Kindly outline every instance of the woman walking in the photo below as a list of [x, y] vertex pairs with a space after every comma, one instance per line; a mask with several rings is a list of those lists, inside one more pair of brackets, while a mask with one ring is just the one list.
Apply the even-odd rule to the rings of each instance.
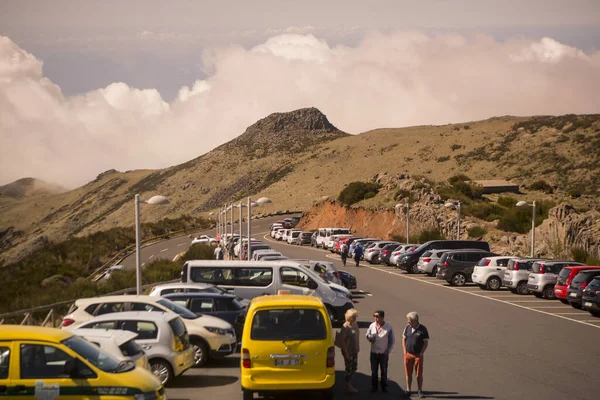
[[345, 378], [346, 384], [345, 391], [352, 394], [358, 393], [357, 389], [353, 387], [351, 380], [357, 369], [357, 359], [359, 351], [359, 328], [357, 322], [357, 309], [349, 309], [345, 314], [345, 322], [342, 327], [339, 334], [339, 342], [345, 363]]

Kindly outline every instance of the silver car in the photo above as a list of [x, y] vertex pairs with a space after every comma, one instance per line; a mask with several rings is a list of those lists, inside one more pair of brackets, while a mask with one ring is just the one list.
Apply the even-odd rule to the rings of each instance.
[[508, 288], [511, 292], [523, 295], [529, 294], [529, 290], [527, 286], [529, 274], [529, 270], [531, 269], [533, 263], [537, 261], [545, 261], [542, 259], [520, 258], [510, 260], [505, 271], [504, 272], [502, 284]]
[[389, 244], [393, 244], [396, 242], [390, 241], [377, 241], [373, 242], [366, 247], [364, 253], [363, 258], [370, 263], [373, 264], [373, 263], [378, 264], [379, 262], [379, 256], [382, 248]]
[[138, 367], [150, 370], [150, 365], [147, 357], [144, 351], [139, 347], [135, 341], [138, 335], [137, 333], [129, 331], [104, 329], [87, 329], [79, 328], [72, 331], [77, 335], [96, 345], [120, 361], [131, 361]]
[[396, 266], [399, 257], [404, 253], [409, 251], [414, 248], [418, 247], [420, 245], [414, 244], [403, 244], [396, 248], [392, 253], [389, 260], [388, 265], [395, 266]]
[[426, 274], [430, 276], [435, 276], [437, 273], [437, 264], [441, 258], [445, 251], [453, 251], [449, 249], [440, 249], [438, 250], [430, 250], [425, 252], [419, 259], [417, 266], [419, 272]]
[[555, 299], [554, 288], [557, 282], [558, 276], [562, 268], [566, 266], [583, 266], [583, 264], [572, 261], [538, 261], [533, 263], [528, 276], [527, 288], [538, 298]]
[[117, 329], [131, 331], [138, 334], [135, 341], [145, 352], [148, 358], [151, 370], [161, 381], [164, 386], [174, 378], [182, 374], [194, 365], [194, 350], [191, 345], [187, 330], [178, 314], [158, 312], [142, 312], [136, 311], [105, 314], [94, 318], [81, 325], [79, 329]]

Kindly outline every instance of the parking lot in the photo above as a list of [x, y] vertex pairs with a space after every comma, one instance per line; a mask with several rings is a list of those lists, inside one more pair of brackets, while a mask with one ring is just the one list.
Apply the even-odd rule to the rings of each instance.
[[[558, 302], [513, 294], [504, 290], [493, 292], [483, 291], [477, 286], [451, 287], [446, 282], [422, 275], [410, 275], [391, 267], [362, 263], [360, 268], [348, 266], [345, 270], [355, 275], [358, 281], [358, 290], [353, 291], [355, 307], [359, 312], [359, 325], [363, 331], [355, 386], [362, 391], [353, 398], [403, 398], [401, 389], [405, 388], [400, 333], [406, 324], [406, 314], [411, 311], [418, 311], [431, 336], [430, 346], [426, 354], [424, 391], [428, 398], [463, 399], [594, 399], [598, 397], [598, 362], [600, 355], [597, 340], [600, 336], [600, 321], [589, 314]], [[239, 356], [236, 354], [205, 368], [193, 369], [177, 380], [166, 390], [170, 399], [228, 399], [240, 397], [239, 371]], [[390, 393], [370, 394], [369, 344], [363, 336], [364, 330], [372, 321], [372, 314], [377, 308], [386, 311], [386, 320], [395, 329], [397, 336], [396, 346], [390, 357], [389, 371]], [[274, 241], [264, 232], [259, 235], [276, 250], [291, 258], [332, 259], [341, 270], [340, 257], [323, 250], [289, 245]], [[343, 397], [343, 360], [338, 349], [336, 359], [337, 380], [336, 391], [338, 398]]]

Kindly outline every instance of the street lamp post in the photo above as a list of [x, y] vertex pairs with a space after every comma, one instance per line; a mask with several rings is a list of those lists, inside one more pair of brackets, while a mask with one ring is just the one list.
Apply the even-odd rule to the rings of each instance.
[[137, 295], [142, 295], [142, 281], [141, 258], [141, 244], [140, 211], [140, 203], [148, 204], [153, 205], [162, 204], [166, 204], [170, 202], [166, 197], [158, 195], [152, 197], [147, 201], [140, 200], [139, 194], [135, 194], [135, 209], [136, 239], [136, 291]]
[[248, 236], [247, 255], [246, 260], [250, 260], [252, 256], [251, 243], [251, 220], [252, 206], [258, 206], [261, 204], [273, 203], [271, 199], [264, 197], [260, 198], [254, 202], [249, 196], [247, 202], [248, 213], [247, 220], [247, 230]]
[[396, 210], [400, 210], [399, 209], [404, 207], [406, 210], [406, 243], [409, 243], [409, 211], [410, 207], [408, 203], [404, 204], [397, 204], [395, 207]]
[[460, 240], [460, 232], [461, 212], [461, 205], [460, 201], [455, 202], [457, 203], [451, 202], [449, 202], [445, 203], [445, 207], [458, 210], [457, 211], [457, 240]]
[[525, 206], [532, 206], [532, 219], [531, 240], [531, 250], [530, 257], [534, 258], [535, 237], [535, 223], [536, 207], [536, 203], [534, 200], [531, 205], [525, 201], [520, 201], [515, 205], [520, 207]]

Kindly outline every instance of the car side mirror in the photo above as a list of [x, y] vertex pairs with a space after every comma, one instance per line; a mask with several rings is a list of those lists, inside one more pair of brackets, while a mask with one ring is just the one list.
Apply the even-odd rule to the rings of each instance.
[[307, 284], [308, 289], [314, 290], [318, 288], [318, 284], [314, 281], [313, 280], [309, 280]]

